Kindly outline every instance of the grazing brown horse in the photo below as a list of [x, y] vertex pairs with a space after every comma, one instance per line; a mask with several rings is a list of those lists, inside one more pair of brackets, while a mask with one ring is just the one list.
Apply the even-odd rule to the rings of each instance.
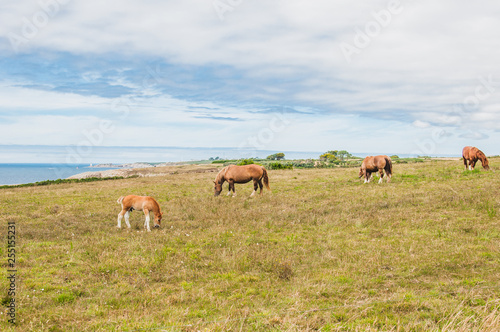
[[[475, 147], [469, 146], [467, 146], [463, 148], [462, 155], [463, 161], [466, 169], [473, 170], [477, 161], [480, 160], [484, 169], [488, 170], [490, 169], [488, 160], [485, 155], [482, 151]], [[469, 163], [469, 165], [467, 165], [467, 160]]]
[[131, 228], [129, 221], [129, 216], [130, 212], [134, 210], [143, 211], [145, 215], [145, 222], [144, 227], [150, 232], [150, 212], [154, 212], [154, 220], [155, 228], [159, 228], [163, 214], [157, 201], [153, 198], [149, 196], [143, 196], [129, 195], [127, 196], [121, 196], [116, 202], [122, 205], [122, 211], [118, 215], [118, 223], [117, 227], [121, 229], [121, 221], [124, 215], [125, 217], [125, 221], [128, 228]]
[[232, 189], [234, 198], [235, 194], [235, 183], [246, 183], [253, 180], [254, 190], [251, 195], [251, 197], [255, 195], [258, 187], [260, 187], [260, 194], [262, 194], [263, 185], [262, 180], [267, 189], [270, 191], [268, 175], [266, 169], [262, 166], [252, 164], [240, 166], [232, 165], [224, 167], [217, 175], [214, 182], [215, 186], [214, 187], [215, 192], [214, 195], [217, 196], [221, 193], [223, 184], [226, 180], [229, 184], [228, 197], [231, 193]]
[[378, 183], [382, 183], [384, 175], [384, 170], [387, 177], [387, 182], [390, 182], [392, 175], [392, 162], [391, 158], [385, 155], [379, 155], [377, 156], [367, 156], [363, 161], [359, 173], [359, 178], [365, 177], [364, 183], [370, 183], [372, 176], [372, 172], [380, 172], [380, 179]]

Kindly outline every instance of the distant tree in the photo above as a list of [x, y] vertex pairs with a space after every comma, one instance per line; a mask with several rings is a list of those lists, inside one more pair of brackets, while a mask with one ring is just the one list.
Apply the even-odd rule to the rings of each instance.
[[271, 160], [279, 160], [284, 159], [285, 155], [284, 153], [276, 153], [271, 155], [270, 155], [266, 157], [266, 159]]
[[320, 156], [320, 160], [324, 161], [342, 163], [347, 159], [351, 158], [353, 156], [348, 151], [344, 150], [330, 150], [321, 155]]
[[337, 160], [337, 157], [332, 153], [331, 152], [333, 151], [330, 151], [325, 153], [319, 156], [320, 160], [324, 161], [328, 161], [332, 162]]
[[345, 150], [340, 150], [342, 151], [338, 151], [336, 156], [342, 161], [344, 161], [349, 158], [353, 156], [349, 153], [349, 152]]

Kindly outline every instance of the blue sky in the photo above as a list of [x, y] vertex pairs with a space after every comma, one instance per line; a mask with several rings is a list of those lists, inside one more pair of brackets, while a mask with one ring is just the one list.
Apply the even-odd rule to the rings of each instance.
[[321, 151], [343, 149], [354, 152], [438, 155], [459, 155], [463, 145], [477, 145], [489, 155], [500, 154], [500, 71], [498, 63], [500, 56], [500, 3], [484, 0], [479, 7], [467, 1], [335, 1], [261, 0], [111, 1], [43, 0], [39, 1], [1, 2], [0, 10], [0, 145], [43, 145], [237, 147], [282, 151]]

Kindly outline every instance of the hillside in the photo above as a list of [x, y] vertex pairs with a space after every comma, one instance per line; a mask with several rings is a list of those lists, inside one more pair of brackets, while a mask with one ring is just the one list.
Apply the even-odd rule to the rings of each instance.
[[[6, 235], [8, 222], [16, 227], [16, 315], [18, 331], [225, 331], [392, 330], [492, 331], [500, 329], [500, 197], [499, 158], [491, 158], [492, 171], [464, 171], [460, 161], [447, 160], [395, 165], [392, 183], [363, 184], [355, 168], [282, 170], [269, 172], [271, 192], [265, 190], [262, 196], [251, 198], [252, 184], [236, 185], [237, 197], [213, 197], [214, 165], [173, 168], [161, 174], [116, 180], [0, 189], [0, 218]], [[153, 196], [158, 200], [164, 213], [161, 230], [143, 231], [144, 215], [136, 210], [131, 215], [132, 230], [115, 228], [120, 207], [115, 201], [120, 195], [132, 194]], [[6, 318], [6, 309], [0, 323], [0, 330], [13, 330]], [[5, 244], [0, 250], [3, 269], [8, 270]], [[5, 307], [11, 299], [4, 290], [1, 301]], [[9, 289], [8, 280], [2, 277], [3, 289]]]

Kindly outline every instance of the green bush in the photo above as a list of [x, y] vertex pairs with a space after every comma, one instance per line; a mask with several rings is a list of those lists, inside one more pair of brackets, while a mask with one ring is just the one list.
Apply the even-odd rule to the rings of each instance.
[[293, 169], [293, 165], [292, 163], [288, 163], [272, 162], [267, 165], [268, 169], [274, 170], [285, 169]]
[[248, 165], [253, 164], [255, 163], [253, 159], [242, 159], [237, 162], [237, 165], [241, 166], [242, 165]]

